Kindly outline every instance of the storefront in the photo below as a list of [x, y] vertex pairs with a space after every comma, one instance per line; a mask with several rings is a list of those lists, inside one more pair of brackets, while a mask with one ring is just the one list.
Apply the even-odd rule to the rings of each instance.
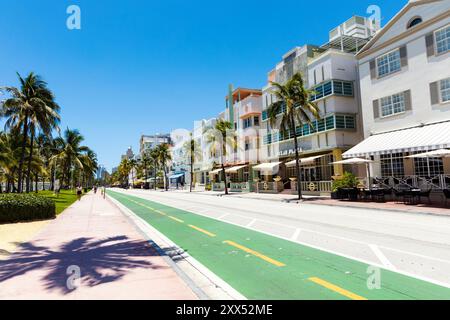
[[346, 158], [359, 157], [367, 158], [375, 161], [371, 166], [371, 171], [373, 174], [373, 183], [396, 187], [400, 185], [415, 187], [428, 188], [440, 190], [450, 188], [450, 157], [443, 156], [429, 157], [414, 157], [416, 154], [439, 149], [445, 149], [450, 148], [450, 121], [441, 122], [398, 130], [372, 135], [342, 155]]

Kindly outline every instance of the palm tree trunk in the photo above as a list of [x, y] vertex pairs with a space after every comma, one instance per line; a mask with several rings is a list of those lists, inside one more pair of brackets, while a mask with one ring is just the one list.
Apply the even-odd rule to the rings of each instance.
[[302, 199], [301, 180], [300, 164], [298, 148], [298, 142], [296, 130], [295, 125], [295, 121], [293, 115], [291, 115], [291, 130], [293, 131], [294, 137], [295, 157], [296, 161], [297, 179], [298, 199], [300, 200]]
[[22, 181], [23, 177], [23, 165], [25, 158], [26, 144], [28, 136], [28, 116], [26, 116], [24, 121], [22, 142], [21, 149], [21, 154], [19, 162], [18, 173], [18, 192], [21, 193], [23, 185]]
[[[226, 149], [225, 142], [223, 142], [222, 152], [221, 159], [222, 176], [224, 181], [224, 185], [225, 195], [228, 195], [228, 191], [226, 175], [225, 171], [224, 162], [224, 156], [226, 153]], [[225, 141], [225, 138], [223, 138], [223, 141]]]
[[30, 144], [30, 149], [28, 159], [27, 169], [26, 188], [26, 192], [28, 193], [30, 192], [31, 182], [31, 165], [33, 154], [34, 137], [34, 133], [32, 129], [31, 131]]
[[154, 172], [154, 190], [158, 189], [157, 188], [156, 183], [157, 185], [157, 169], [155, 165]]
[[191, 150], [191, 156], [190, 171], [190, 175], [191, 179], [190, 184], [190, 192], [192, 192], [193, 176], [193, 161], [194, 163], [193, 158], [194, 158], [193, 155], [193, 150]]

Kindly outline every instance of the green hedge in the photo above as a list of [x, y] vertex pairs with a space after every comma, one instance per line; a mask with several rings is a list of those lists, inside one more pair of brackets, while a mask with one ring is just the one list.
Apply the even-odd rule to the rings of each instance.
[[56, 215], [55, 202], [51, 199], [41, 196], [33, 194], [0, 194], [0, 223], [5, 223], [27, 221], [49, 219], [54, 218]]

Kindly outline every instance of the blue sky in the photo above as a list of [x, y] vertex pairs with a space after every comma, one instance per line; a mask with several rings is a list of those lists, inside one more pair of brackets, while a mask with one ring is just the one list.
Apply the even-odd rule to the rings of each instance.
[[[322, 44], [326, 42], [328, 31], [355, 14], [366, 15], [366, 8], [373, 3], [381, 7], [382, 13], [382, 24], [386, 23], [407, 1], [376, 0], [311, 1], [287, 0], [280, 2], [260, 0], [169, 1], [165, 0], [131, 0], [127, 1], [101, 0], [0, 0], [0, 85], [17, 85], [16, 72], [23, 74], [33, 71], [43, 76], [56, 95], [58, 103], [62, 106], [62, 127], [78, 128], [86, 138], [86, 144], [96, 151], [100, 162], [110, 169], [118, 164], [121, 155], [130, 145], [137, 151], [140, 135], [171, 131], [177, 128], [191, 129], [194, 120], [213, 117], [223, 109], [228, 85], [259, 88], [265, 85], [267, 72], [272, 69], [284, 53], [293, 47], [307, 43]], [[74, 4], [81, 8], [81, 30], [68, 30], [66, 26], [66, 8]]]

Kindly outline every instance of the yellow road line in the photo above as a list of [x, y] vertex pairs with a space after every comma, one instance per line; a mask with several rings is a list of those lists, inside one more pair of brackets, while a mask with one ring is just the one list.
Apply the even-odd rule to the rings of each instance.
[[184, 221], [175, 217], [169, 215], [168, 218], [169, 218], [180, 223], [184, 223]]
[[189, 227], [190, 227], [209, 236], [211, 237], [215, 237], [216, 235], [212, 233], [201, 228], [197, 227], [193, 225], [189, 225]]
[[167, 214], [163, 212], [158, 210], [153, 210], [156, 212], [162, 215], [167, 215]]
[[232, 241], [227, 240], [227, 241], [222, 242], [228, 244], [237, 248], [241, 250], [251, 254], [261, 259], [266, 261], [279, 267], [285, 266], [285, 264], [283, 263], [266, 256], [258, 252], [241, 245], [236, 243]]
[[316, 277], [312, 277], [307, 279], [326, 288], [336, 292], [351, 299], [356, 300], [367, 300], [367, 298], [365, 298], [337, 286], [322, 279]]

